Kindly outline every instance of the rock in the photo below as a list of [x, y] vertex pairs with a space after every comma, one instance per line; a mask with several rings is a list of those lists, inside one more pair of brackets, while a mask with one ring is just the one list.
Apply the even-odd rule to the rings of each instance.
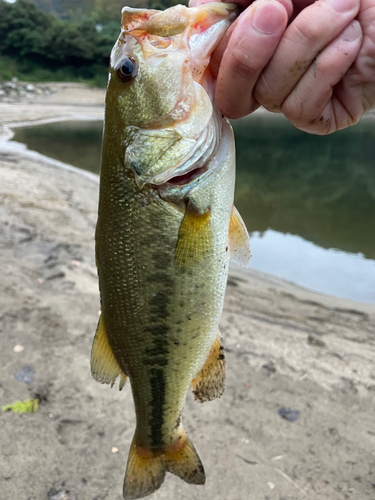
[[11, 82], [8, 81], [3, 84], [3, 88], [7, 90], [15, 89], [17, 88], [15, 84]]
[[316, 335], [312, 334], [309, 334], [307, 338], [307, 343], [310, 345], [318, 347], [326, 347], [326, 343], [322, 340]]
[[262, 366], [262, 368], [266, 370], [269, 373], [274, 373], [276, 372], [276, 368], [274, 363], [271, 361], [270, 361]]
[[47, 495], [47, 499], [50, 500], [77, 500], [77, 499], [76, 495], [68, 490], [63, 489], [57, 490], [55, 488], [51, 488], [48, 492]]
[[22, 369], [18, 370], [14, 375], [14, 378], [18, 381], [23, 382], [27, 384], [31, 384], [33, 381], [35, 377], [35, 373], [32, 368], [28, 365], [25, 365]]
[[280, 416], [290, 422], [294, 422], [297, 421], [300, 415], [300, 412], [296, 410], [293, 410], [285, 408], [286, 407], [281, 407], [280, 409], [279, 407], [278, 413]]
[[26, 86], [26, 90], [29, 92], [36, 92], [36, 90], [37, 90], [35, 86], [31, 84], [27, 84]]

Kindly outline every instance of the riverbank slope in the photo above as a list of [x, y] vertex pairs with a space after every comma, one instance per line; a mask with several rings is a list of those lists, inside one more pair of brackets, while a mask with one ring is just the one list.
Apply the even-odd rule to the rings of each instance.
[[[0, 352], [0, 406], [35, 397], [41, 399], [38, 413], [21, 415], [0, 412], [0, 498], [10, 500], [120, 500], [127, 455], [135, 424], [130, 386], [121, 391], [97, 384], [90, 376], [89, 361], [91, 345], [98, 317], [99, 303], [93, 244], [98, 198], [98, 178], [73, 169], [57, 168], [55, 162], [5, 141], [11, 123], [83, 116], [97, 118], [103, 116], [103, 91], [65, 84], [64, 89], [49, 96], [42, 96], [31, 103], [0, 104], [2, 135], [0, 139], [0, 266], [2, 270], [0, 311], [2, 348]], [[226, 392], [220, 400], [199, 405], [189, 395], [184, 412], [184, 424], [199, 452], [206, 470], [207, 482], [204, 487], [190, 486], [170, 475], [153, 499], [225, 500], [372, 499], [375, 493], [375, 464], [373, 452], [375, 445], [375, 305], [355, 303], [313, 293], [286, 282], [258, 272], [231, 268], [221, 329], [226, 350], [228, 373]]]

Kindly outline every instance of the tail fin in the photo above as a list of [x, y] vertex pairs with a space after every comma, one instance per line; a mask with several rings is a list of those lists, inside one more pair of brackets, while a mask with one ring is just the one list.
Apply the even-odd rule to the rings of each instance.
[[125, 500], [142, 498], [151, 494], [161, 487], [164, 480], [166, 472], [170, 472], [179, 477], [187, 483], [201, 485], [205, 484], [205, 475], [203, 466], [197, 453], [192, 443], [182, 429], [182, 434], [178, 440], [162, 452], [154, 452], [136, 445], [134, 436], [130, 450], [124, 483], [123, 494]]

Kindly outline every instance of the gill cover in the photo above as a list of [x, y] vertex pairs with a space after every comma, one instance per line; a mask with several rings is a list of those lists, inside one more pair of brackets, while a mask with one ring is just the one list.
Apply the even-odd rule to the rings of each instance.
[[[125, 8], [122, 12], [122, 29], [121, 34], [112, 52], [108, 97], [109, 103], [118, 113], [117, 122], [121, 125], [124, 153], [124, 165], [133, 171], [137, 183], [140, 188], [147, 183], [162, 185], [172, 177], [184, 175], [191, 170], [205, 164], [217, 149], [221, 132], [221, 122], [212, 105], [213, 81], [208, 68], [209, 59], [212, 52], [237, 14], [236, 6], [231, 4], [212, 3], [193, 8], [178, 5], [165, 11]], [[137, 66], [128, 82], [123, 82], [118, 73], [123, 68], [132, 68], [129, 59]]]

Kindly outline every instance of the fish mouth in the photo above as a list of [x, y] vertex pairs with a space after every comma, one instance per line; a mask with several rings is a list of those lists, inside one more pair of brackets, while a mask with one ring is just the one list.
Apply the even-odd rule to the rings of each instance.
[[185, 174], [177, 176], [171, 178], [160, 187], [169, 185], [174, 187], [178, 187], [187, 185], [196, 180], [199, 182], [198, 178], [202, 175], [207, 172], [208, 168], [207, 164], [203, 166], [195, 168]]
[[208, 124], [194, 146], [181, 163], [154, 177], [150, 183], [160, 189], [167, 188], [186, 188], [200, 181], [200, 177], [206, 177], [209, 173], [211, 159], [215, 157], [219, 148], [222, 130], [222, 119], [215, 109]]

